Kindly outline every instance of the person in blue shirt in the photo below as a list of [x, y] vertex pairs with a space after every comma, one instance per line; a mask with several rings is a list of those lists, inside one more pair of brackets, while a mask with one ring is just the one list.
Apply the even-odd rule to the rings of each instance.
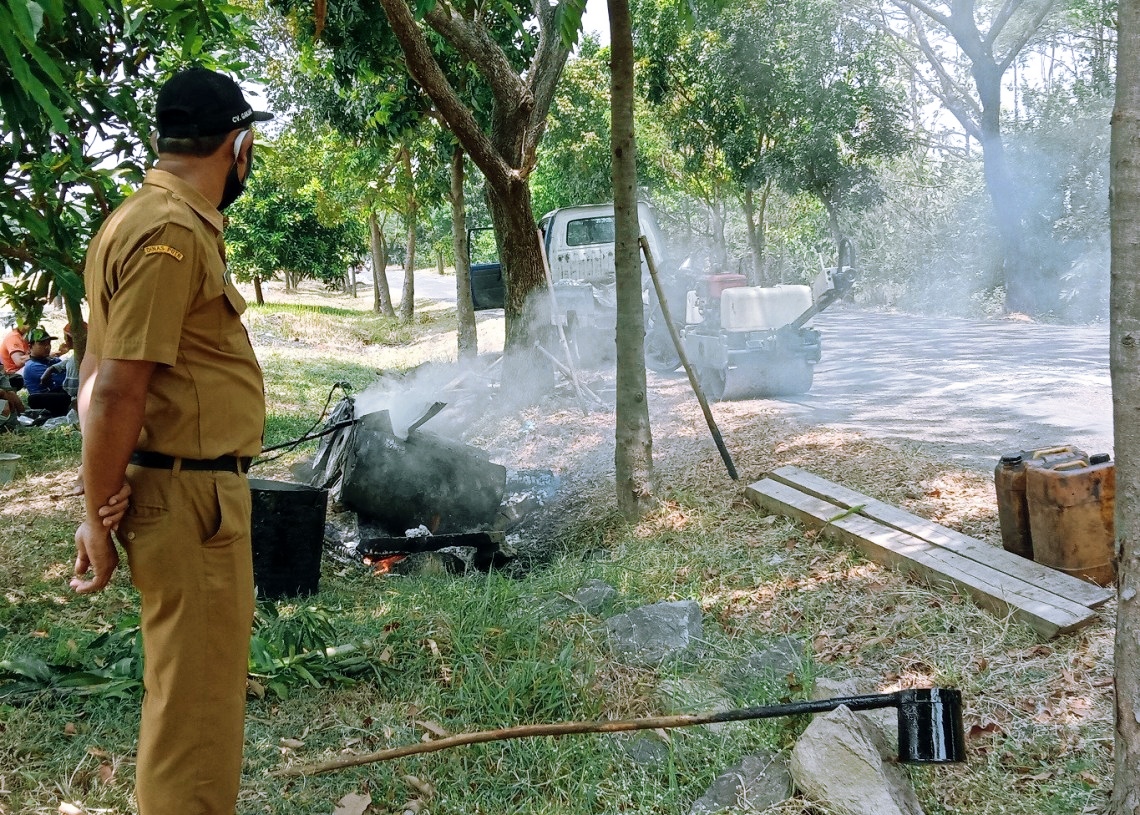
[[46, 410], [53, 416], [64, 416], [71, 407], [72, 398], [63, 388], [65, 373], [48, 373], [48, 369], [60, 362], [60, 358], [51, 356], [51, 342], [57, 339], [41, 327], [31, 329], [25, 336], [30, 345], [29, 358], [25, 364], [24, 371], [25, 386], [29, 394], [28, 408]]

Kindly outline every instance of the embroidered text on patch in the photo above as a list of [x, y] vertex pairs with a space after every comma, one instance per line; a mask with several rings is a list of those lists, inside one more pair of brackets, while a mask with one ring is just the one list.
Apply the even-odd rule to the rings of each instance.
[[149, 255], [159, 253], [165, 253], [175, 258], [176, 260], [181, 261], [184, 257], [183, 253], [167, 245], [151, 245], [144, 247], [144, 254]]

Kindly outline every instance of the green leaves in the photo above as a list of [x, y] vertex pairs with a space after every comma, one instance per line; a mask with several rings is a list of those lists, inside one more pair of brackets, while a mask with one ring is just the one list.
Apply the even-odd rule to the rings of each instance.
[[125, 8], [121, 0], [0, 0], [0, 127], [11, 137], [0, 143], [0, 165], [4, 166], [7, 196], [0, 196], [0, 275], [16, 279], [7, 295], [20, 301], [26, 293], [42, 299], [59, 294], [75, 302], [82, 297], [81, 272], [83, 255], [91, 236], [123, 195], [140, 181], [147, 156], [144, 135], [150, 128], [150, 105], [159, 84], [168, 72], [191, 57], [221, 68], [236, 61], [231, 54], [247, 38], [243, 26], [249, 25], [236, 6], [216, 0], [133, 0]]

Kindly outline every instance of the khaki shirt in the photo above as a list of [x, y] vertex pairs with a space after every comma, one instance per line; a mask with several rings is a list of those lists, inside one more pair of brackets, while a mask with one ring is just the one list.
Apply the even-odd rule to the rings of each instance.
[[221, 213], [194, 188], [170, 172], [151, 168], [142, 187], [115, 210], [89, 246], [84, 275], [90, 312], [88, 350], [97, 359], [139, 360], [159, 363], [150, 382], [139, 449], [188, 458], [210, 459], [223, 455], [251, 456], [260, 453], [265, 414], [262, 374], [240, 316], [247, 306], [226, 272]]

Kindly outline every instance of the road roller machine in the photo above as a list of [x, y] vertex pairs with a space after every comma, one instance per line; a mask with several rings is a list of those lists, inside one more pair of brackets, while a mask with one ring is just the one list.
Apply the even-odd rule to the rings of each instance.
[[810, 319], [849, 292], [854, 282], [854, 271], [849, 265], [822, 269], [812, 285], [747, 286], [745, 275], [721, 274], [707, 276], [687, 295], [682, 342], [688, 358], [707, 397], [714, 400], [805, 394], [812, 385], [815, 365], [821, 360], [821, 337], [819, 331], [807, 326]]

